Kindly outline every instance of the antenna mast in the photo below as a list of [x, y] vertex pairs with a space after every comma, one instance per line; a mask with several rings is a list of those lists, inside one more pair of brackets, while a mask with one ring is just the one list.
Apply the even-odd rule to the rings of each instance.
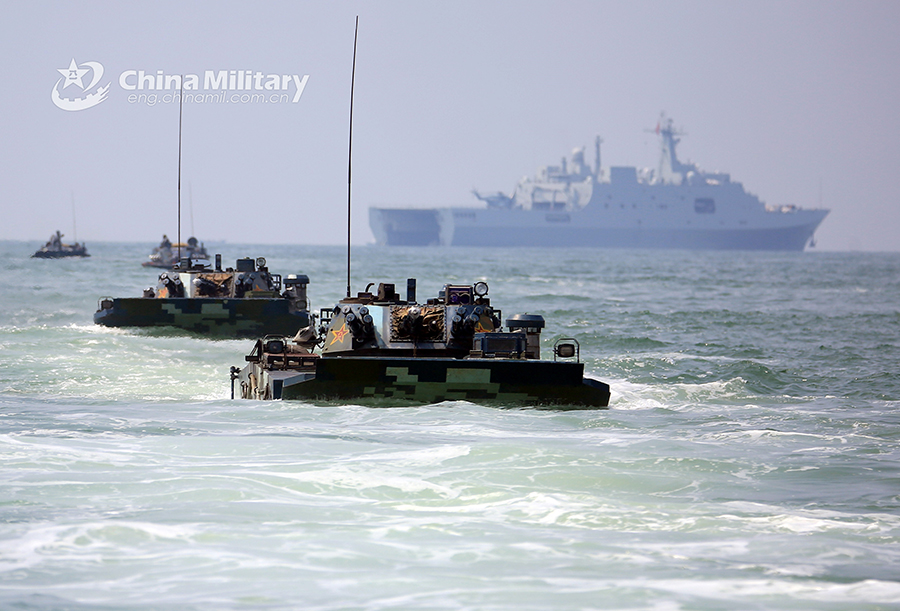
[[183, 101], [183, 83], [184, 77], [182, 73], [181, 78], [179, 104], [179, 125], [178, 148], [178, 174], [177, 197], [177, 207], [178, 211], [177, 228], [177, 240], [178, 258], [179, 266], [181, 259], [181, 170], [182, 144], [182, 123]]
[[[74, 191], [71, 191], [71, 200], [73, 219], [73, 239], [77, 245], [77, 236], [76, 219], [75, 208]], [[821, 191], [821, 185], [820, 187], [820, 193]], [[821, 195], [820, 198], [821, 201]]]
[[192, 192], [192, 184], [189, 180], [189, 208], [190, 218], [191, 236], [196, 236], [194, 225], [193, 209]]
[[347, 216], [347, 282], [346, 297], [351, 298], [350, 275], [350, 248], [351, 226], [351, 186], [352, 164], [352, 132], [353, 104], [355, 80], [355, 68], [359, 18], [357, 15], [354, 39], [354, 46], [352, 70], [349, 131], [348, 160], [348, 193]]

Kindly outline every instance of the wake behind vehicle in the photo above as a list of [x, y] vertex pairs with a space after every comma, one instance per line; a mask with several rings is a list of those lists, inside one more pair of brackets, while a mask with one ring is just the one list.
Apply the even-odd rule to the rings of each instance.
[[191, 332], [219, 338], [257, 337], [267, 334], [292, 334], [309, 325], [310, 320], [306, 293], [309, 280], [306, 275], [289, 275], [283, 281], [281, 276], [270, 272], [263, 257], [237, 259], [235, 268], [221, 269], [221, 255], [216, 255], [215, 268], [184, 258], [173, 270], [161, 272], [156, 287], [146, 288], [142, 297], [130, 298], [101, 297], [94, 318], [94, 323], [112, 327], [158, 327]]
[[379, 284], [376, 293], [362, 292], [320, 312], [317, 323], [301, 330], [294, 338], [271, 334], [257, 341], [243, 369], [232, 367], [232, 393], [237, 380], [242, 399], [351, 400], [390, 406], [457, 400], [506, 405], [552, 406], [571, 409], [603, 408], [609, 405], [610, 391], [608, 384], [585, 377], [579, 344], [575, 339], [559, 340], [553, 347], [553, 360], [541, 360], [540, 334], [546, 323], [540, 315], [519, 314], [506, 320], [507, 332], [501, 327], [501, 311], [491, 305], [486, 282], [469, 285], [445, 285], [437, 297], [420, 304], [416, 301], [416, 280], [409, 279], [405, 299], [396, 293], [394, 284]]

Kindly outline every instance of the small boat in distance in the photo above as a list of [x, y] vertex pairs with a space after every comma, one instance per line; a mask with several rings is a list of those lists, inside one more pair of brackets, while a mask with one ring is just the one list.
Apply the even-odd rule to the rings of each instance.
[[209, 257], [204, 245], [194, 237], [189, 238], [187, 243], [179, 243], [173, 244], [164, 233], [161, 243], [154, 248], [147, 261], [142, 262], [142, 266], [164, 269], [172, 269], [179, 264], [180, 259], [188, 258], [194, 263], [209, 266]]
[[76, 242], [73, 244], [66, 244], [62, 242], [63, 235], [58, 229], [51, 237], [46, 244], [33, 254], [31, 258], [53, 258], [78, 257], [88, 257], [90, 256], [86, 249], [86, 245]]

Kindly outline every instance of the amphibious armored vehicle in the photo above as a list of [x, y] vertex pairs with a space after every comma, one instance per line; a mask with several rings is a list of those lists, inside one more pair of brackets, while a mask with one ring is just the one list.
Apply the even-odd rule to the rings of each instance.
[[112, 327], [167, 327], [222, 338], [255, 337], [267, 334], [293, 334], [310, 323], [307, 295], [308, 275], [290, 275], [282, 281], [282, 276], [269, 272], [264, 257], [237, 259], [235, 268], [221, 269], [221, 255], [216, 255], [215, 268], [183, 259], [174, 269], [160, 273], [156, 287], [145, 289], [142, 298], [101, 298], [94, 316], [94, 323]]
[[380, 284], [375, 293], [363, 292], [313, 316], [319, 319], [292, 338], [271, 334], [257, 341], [243, 369], [232, 367], [232, 394], [237, 381], [242, 399], [369, 400], [377, 405], [420, 404], [454, 400], [519, 405], [557, 406], [574, 410], [607, 407], [611, 392], [607, 384], [584, 376], [584, 363], [580, 361], [580, 346], [575, 339], [561, 339], [552, 347], [553, 359], [541, 359], [540, 334], [546, 323], [540, 315], [519, 314], [506, 320], [507, 332], [501, 327], [501, 311], [491, 304], [486, 283], [478, 282], [472, 285], [445, 285], [438, 297], [421, 304], [416, 301], [416, 280], [409, 279], [405, 299], [398, 295], [393, 284]]
[[63, 235], [58, 229], [51, 237], [46, 244], [33, 254], [31, 258], [54, 258], [77, 257], [89, 257], [85, 244], [80, 244], [76, 242], [73, 244], [66, 244], [62, 242]]
[[209, 264], [208, 254], [203, 244], [198, 241], [196, 237], [190, 237], [186, 243], [173, 243], [172, 243], [165, 234], [159, 246], [155, 247], [146, 261], [142, 262], [142, 266], [164, 269], [172, 269], [177, 266], [180, 260], [189, 257], [194, 264]]

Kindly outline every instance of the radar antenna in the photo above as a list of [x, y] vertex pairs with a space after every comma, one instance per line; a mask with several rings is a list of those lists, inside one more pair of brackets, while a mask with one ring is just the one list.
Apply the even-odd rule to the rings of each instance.
[[668, 134], [672, 136], [677, 136], [688, 135], [683, 131], [674, 127], [674, 119], [668, 118], [663, 110], [660, 114], [656, 127], [653, 129], [645, 129], [644, 131], [648, 133], [654, 133], [657, 135], [663, 134], [664, 135]]
[[349, 130], [348, 159], [348, 192], [347, 215], [347, 282], [346, 297], [351, 298], [350, 276], [351, 272], [350, 261], [351, 215], [351, 187], [352, 165], [352, 131], [353, 105], [355, 81], [355, 72], [356, 54], [358, 34], [358, 23], [359, 19], [357, 15], [354, 39], [354, 46], [352, 70]]

